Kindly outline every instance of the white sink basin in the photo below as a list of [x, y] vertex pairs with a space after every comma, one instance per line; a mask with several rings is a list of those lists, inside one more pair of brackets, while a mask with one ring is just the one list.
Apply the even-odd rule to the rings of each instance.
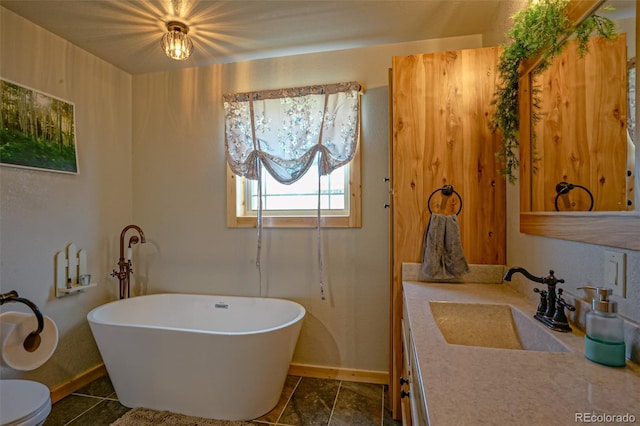
[[571, 351], [550, 333], [554, 333], [547, 329], [532, 317], [527, 316], [517, 309], [508, 304], [461, 303], [457, 302], [431, 301], [429, 305], [434, 318], [444, 338], [449, 344], [504, 349], [555, 352], [569, 352]]

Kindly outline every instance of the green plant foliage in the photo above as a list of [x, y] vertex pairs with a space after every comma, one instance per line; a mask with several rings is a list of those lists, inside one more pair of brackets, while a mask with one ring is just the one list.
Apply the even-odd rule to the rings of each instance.
[[60, 145], [41, 138], [31, 138], [16, 130], [10, 130], [0, 129], [0, 159], [3, 163], [31, 167], [57, 170], [71, 172], [77, 172], [76, 161], [75, 145]]
[[[536, 71], [542, 72], [562, 50], [568, 36], [575, 31], [576, 37], [579, 41], [579, 51], [583, 54], [588, 53], [588, 43], [590, 35], [595, 32], [599, 35], [610, 39], [614, 37], [615, 24], [607, 18], [595, 15], [591, 16], [574, 29], [564, 11], [570, 0], [539, 0], [513, 15], [513, 26], [506, 34], [509, 43], [505, 45], [498, 66], [498, 70], [501, 82], [496, 91], [494, 101], [496, 109], [491, 123], [493, 130], [501, 130], [503, 141], [502, 146], [497, 154], [503, 162], [503, 173], [511, 184], [517, 180], [516, 171], [520, 165], [516, 151], [519, 145], [519, 122], [518, 109], [519, 69], [522, 62], [541, 54], [541, 64]], [[534, 99], [534, 109], [536, 104]]]

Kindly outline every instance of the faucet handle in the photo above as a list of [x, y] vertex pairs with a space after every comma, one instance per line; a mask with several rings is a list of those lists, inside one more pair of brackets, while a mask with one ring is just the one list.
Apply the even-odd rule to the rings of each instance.
[[576, 310], [575, 306], [569, 304], [565, 301], [563, 299], [559, 299], [557, 302], [558, 308], [559, 308], [558, 310], [563, 307], [567, 309], [572, 312]]
[[547, 292], [546, 290], [542, 290], [538, 288], [534, 288], [533, 291], [540, 294], [540, 299], [539, 304], [537, 308], [537, 313], [542, 314], [546, 313], [547, 307]]
[[569, 326], [567, 318], [565, 313], [564, 308], [566, 308], [570, 311], [575, 311], [575, 307], [567, 303], [561, 296], [561, 290], [560, 295], [557, 300], [557, 308], [555, 313], [552, 319], [552, 323], [554, 327], [560, 331], [571, 331], [571, 327]]
[[566, 308], [570, 311], [575, 311], [575, 307], [567, 303], [562, 296], [562, 289], [558, 289], [558, 297], [556, 301], [556, 309], [551, 321], [552, 328], [558, 331], [568, 332], [572, 331], [567, 319], [564, 309]]
[[570, 311], [574, 311], [576, 310], [575, 306], [571, 305], [566, 302], [562, 296], [563, 292], [563, 288], [559, 288], [558, 290], [558, 294], [557, 305], [558, 309], [561, 309], [562, 307], [566, 308]]

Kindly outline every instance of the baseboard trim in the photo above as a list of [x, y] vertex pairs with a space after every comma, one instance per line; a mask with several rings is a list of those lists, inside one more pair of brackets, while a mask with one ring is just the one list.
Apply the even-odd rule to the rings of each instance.
[[[357, 382], [379, 384], [388, 384], [389, 377], [388, 372], [381, 371], [350, 369], [312, 365], [292, 363], [289, 369], [289, 374], [296, 376], [342, 380]], [[108, 374], [104, 364], [101, 364], [75, 377], [68, 382], [61, 385], [55, 388], [51, 391], [51, 398], [53, 404], [99, 378]]]
[[382, 371], [351, 369], [292, 363], [290, 364], [289, 373], [290, 375], [306, 377], [332, 379], [366, 383], [381, 384], [389, 384], [389, 378], [388, 372]]
[[75, 377], [69, 381], [51, 390], [51, 401], [54, 403], [60, 400], [97, 379], [108, 374], [104, 364], [99, 364], [99, 365]]

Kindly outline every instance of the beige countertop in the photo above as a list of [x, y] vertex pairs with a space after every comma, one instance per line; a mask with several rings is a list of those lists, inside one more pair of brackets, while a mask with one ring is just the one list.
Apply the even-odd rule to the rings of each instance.
[[[594, 363], [584, 358], [584, 334], [575, 328], [571, 334], [548, 331], [569, 348], [570, 352], [544, 352], [477, 347], [448, 344], [442, 335], [430, 310], [429, 301], [448, 301], [482, 303], [504, 303], [512, 305], [532, 317], [537, 307], [518, 293], [503, 284], [483, 284], [459, 283], [435, 284], [412, 281], [403, 282], [405, 307], [418, 359], [414, 371], [422, 381], [430, 426], [463, 425], [573, 425], [586, 422], [605, 424], [620, 424], [615, 417], [598, 418], [594, 416], [635, 416], [635, 423], [640, 424], [640, 366], [629, 361], [625, 367], [613, 368]], [[535, 321], [544, 331], [548, 330], [544, 325]]]

